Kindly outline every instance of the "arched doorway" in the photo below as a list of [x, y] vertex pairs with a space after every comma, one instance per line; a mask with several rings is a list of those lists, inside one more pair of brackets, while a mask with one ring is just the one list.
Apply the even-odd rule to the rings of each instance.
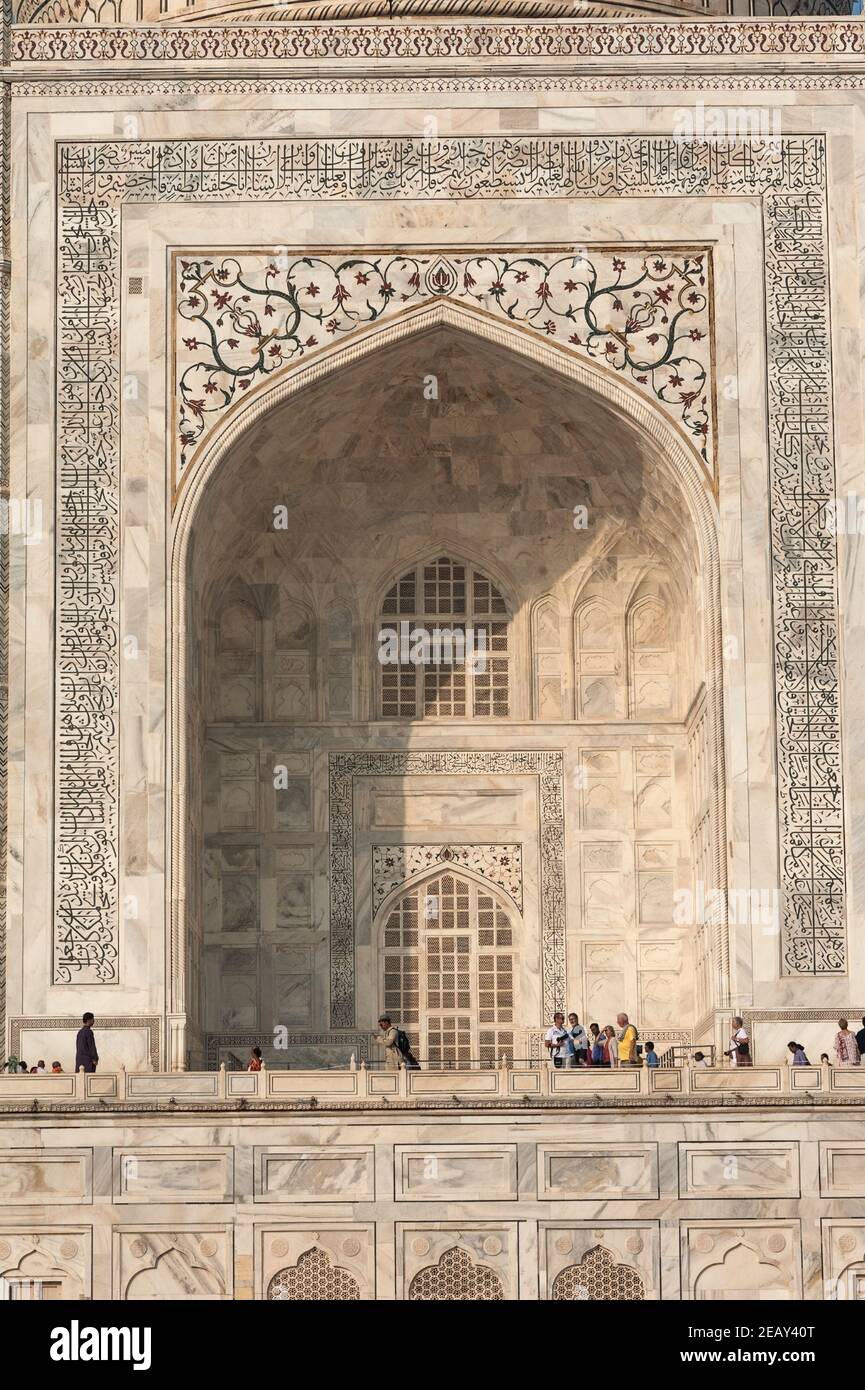
[[[622, 1006], [655, 1032], [687, 1032], [724, 1002], [724, 936], [719, 923], [675, 920], [672, 895], [696, 881], [720, 887], [722, 769], [719, 710], [719, 579], [710, 499], [673, 438], [667, 451], [588, 386], [443, 324], [357, 361], [284, 401], [238, 437], [182, 516], [175, 600], [182, 617], [185, 681], [175, 711], [185, 846], [179, 856], [185, 963], [176, 1009], [189, 1020], [189, 1053], [217, 1057], [287, 1027], [294, 1065], [329, 1064], [362, 1050], [383, 1001], [376, 917], [389, 883], [386, 858], [461, 852], [470, 870], [486, 858], [512, 857], [527, 980], [515, 1008], [512, 1045], [520, 1056], [532, 1049], [552, 998], [601, 1023]], [[481, 667], [405, 651], [401, 623], [412, 637], [448, 627], [451, 643], [484, 638]], [[334, 817], [347, 778], [348, 820]], [[417, 1023], [429, 1047], [429, 1021]]]

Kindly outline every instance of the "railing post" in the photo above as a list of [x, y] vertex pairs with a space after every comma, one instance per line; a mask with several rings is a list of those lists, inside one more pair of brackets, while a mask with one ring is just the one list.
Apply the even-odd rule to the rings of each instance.
[[690, 1096], [691, 1092], [691, 1068], [686, 1064], [680, 1068], [681, 1076], [681, 1094]]
[[831, 1070], [829, 1062], [820, 1062], [821, 1076], [821, 1091], [825, 1093], [829, 1092], [831, 1088]]
[[226, 1065], [224, 1061], [220, 1063], [218, 1071], [217, 1098], [223, 1101], [227, 1099], [227, 1080]]
[[788, 1064], [782, 1066], [781, 1091], [787, 1094], [792, 1093], [792, 1067]]
[[75, 1100], [84, 1100], [86, 1097], [86, 1074], [84, 1068], [80, 1067], [76, 1073], [75, 1084]]
[[398, 1073], [398, 1096], [403, 1099], [408, 1099], [408, 1069], [404, 1066], [400, 1066]]
[[117, 1075], [117, 1099], [124, 1102], [127, 1098], [127, 1076], [125, 1063], [121, 1063]]
[[258, 1099], [267, 1099], [267, 1087], [266, 1064], [262, 1059], [261, 1066], [257, 1075], [257, 1079], [256, 1094]]
[[641, 1095], [646, 1095], [650, 1094], [650, 1074], [651, 1070], [647, 1065], [643, 1064], [639, 1069], [639, 1090]]

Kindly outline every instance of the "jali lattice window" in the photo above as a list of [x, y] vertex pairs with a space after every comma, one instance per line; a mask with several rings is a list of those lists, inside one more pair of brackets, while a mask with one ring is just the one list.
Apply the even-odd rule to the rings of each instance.
[[641, 1301], [645, 1299], [644, 1285], [639, 1272], [630, 1266], [616, 1263], [611, 1253], [601, 1246], [597, 1246], [587, 1252], [580, 1263], [566, 1267], [557, 1275], [552, 1288], [551, 1298], [555, 1301]]
[[514, 927], [509, 914], [495, 896], [473, 881], [448, 872], [407, 890], [392, 907], [384, 921], [384, 1011], [409, 1033], [430, 1066], [468, 1067], [474, 1059], [493, 1065], [503, 1056], [514, 1059], [515, 982]]
[[451, 718], [506, 718], [509, 714], [508, 611], [503, 595], [486, 575], [462, 562], [443, 555], [404, 574], [387, 593], [382, 605], [378, 631], [381, 717], [388, 719]]

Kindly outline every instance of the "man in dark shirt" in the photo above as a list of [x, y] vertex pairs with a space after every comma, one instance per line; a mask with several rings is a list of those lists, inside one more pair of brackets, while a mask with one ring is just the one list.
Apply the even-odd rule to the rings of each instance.
[[862, 1020], [863, 1027], [857, 1032], [856, 1037], [857, 1046], [860, 1053], [860, 1055], [865, 1054], [865, 1016]]
[[87, 1073], [94, 1073], [99, 1060], [93, 1030], [94, 1015], [90, 1012], [83, 1014], [83, 1025], [76, 1035], [76, 1052], [75, 1069], [76, 1073], [82, 1069]]

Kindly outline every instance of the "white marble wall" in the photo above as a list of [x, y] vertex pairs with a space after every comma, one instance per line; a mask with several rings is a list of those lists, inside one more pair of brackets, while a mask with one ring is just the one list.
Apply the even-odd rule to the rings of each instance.
[[865, 1149], [850, 1110], [762, 1108], [757, 1101], [739, 1110], [582, 1110], [579, 1115], [529, 1110], [516, 1121], [504, 1114], [436, 1112], [253, 1115], [215, 1114], [177, 1118], [155, 1108], [145, 1119], [79, 1110], [72, 1138], [67, 1115], [4, 1115], [0, 1170], [0, 1276], [59, 1282], [66, 1296], [125, 1299], [314, 1297], [404, 1300], [446, 1290], [453, 1299], [540, 1299], [581, 1297], [667, 1299], [826, 1299], [863, 1297]]
[[[765, 388], [759, 198], [672, 196], [298, 202], [290, 208], [272, 202], [127, 204], [122, 210], [122, 443], [120, 636], [133, 638], [120, 664], [120, 975], [110, 986], [52, 982], [54, 799], [52, 728], [54, 685], [54, 191], [57, 141], [220, 139], [274, 135], [392, 137], [421, 133], [432, 111], [440, 135], [669, 133], [676, 115], [701, 103], [758, 105], [791, 137], [802, 130], [825, 134], [829, 150], [829, 220], [839, 494], [862, 487], [861, 418], [847, 403], [861, 397], [856, 265], [862, 241], [856, 187], [862, 100], [856, 85], [780, 82], [774, 91], [750, 90], [761, 69], [740, 72], [741, 91], [725, 78], [693, 90], [665, 79], [635, 90], [616, 79], [591, 92], [571, 70], [540, 87], [527, 64], [525, 89], [500, 90], [472, 75], [457, 101], [425, 73], [413, 90], [365, 91], [360, 81], [339, 92], [325, 81], [304, 90], [272, 83], [269, 90], [175, 92], [104, 86], [82, 95], [23, 83], [15, 92], [12, 164], [12, 411], [11, 493], [43, 503], [45, 540], [25, 550], [13, 537], [10, 704], [9, 909], [7, 924], [7, 1011], [42, 1049], [52, 1050], [37, 1021], [71, 1019], [86, 1008], [128, 1023], [136, 1043], [118, 1045], [108, 1060], [128, 1060], [139, 1051], [140, 1015], [159, 1018], [163, 1056], [186, 1008], [181, 939], [187, 915], [177, 802], [185, 778], [171, 762], [179, 724], [171, 722], [170, 634], [168, 548], [171, 542], [166, 445], [171, 346], [166, 253], [170, 247], [320, 247], [635, 244], [712, 245], [715, 277], [715, 379], [719, 433], [718, 496], [721, 630], [727, 639], [722, 670], [729, 885], [768, 890], [778, 886], [778, 865]], [[760, 922], [731, 929], [730, 1005], [742, 1011], [783, 1012], [783, 1028], [865, 1004], [865, 944], [852, 930], [846, 976], [783, 977], [777, 933]], [[845, 819], [849, 863], [855, 859], [862, 831], [854, 733], [862, 713], [861, 598], [856, 582], [859, 536], [838, 537], [845, 682], [841, 703], [848, 732]], [[572, 980], [610, 968], [585, 960], [578, 923], [569, 921], [568, 962]], [[861, 890], [851, 880], [848, 917], [854, 925], [862, 916]], [[142, 276], [143, 294], [129, 293], [131, 276]], [[659, 975], [676, 967], [655, 961]]]

